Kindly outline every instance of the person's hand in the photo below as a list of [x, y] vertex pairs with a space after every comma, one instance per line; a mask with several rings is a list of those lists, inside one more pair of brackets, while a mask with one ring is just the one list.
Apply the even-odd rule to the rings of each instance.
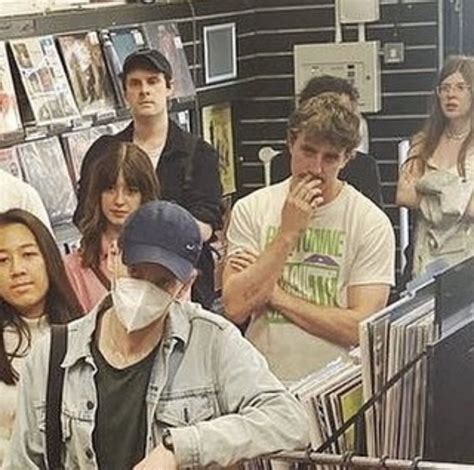
[[167, 449], [162, 445], [157, 446], [151, 453], [135, 466], [134, 465], [133, 470], [177, 470], [178, 466], [176, 458], [173, 452]]
[[281, 232], [294, 236], [298, 236], [300, 232], [307, 228], [313, 215], [318, 207], [323, 203], [322, 192], [320, 188], [321, 180], [315, 178], [310, 175], [306, 175], [302, 177], [295, 177], [291, 183], [290, 189], [282, 210], [281, 219]]
[[108, 244], [107, 257], [106, 267], [108, 271], [111, 276], [120, 277], [128, 277], [128, 271], [127, 267], [123, 264], [122, 259], [122, 254], [119, 248], [116, 239]]
[[228, 264], [234, 269], [239, 272], [243, 271], [256, 262], [258, 256], [251, 252], [243, 249], [231, 254], [227, 259]]

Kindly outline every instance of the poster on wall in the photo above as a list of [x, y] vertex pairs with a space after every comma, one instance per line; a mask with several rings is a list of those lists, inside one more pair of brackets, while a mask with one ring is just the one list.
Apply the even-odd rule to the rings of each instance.
[[148, 38], [151, 47], [160, 51], [169, 61], [173, 72], [174, 88], [173, 98], [180, 100], [192, 99], [196, 93], [195, 86], [193, 82], [180, 34], [176, 23], [172, 22], [161, 23], [157, 22], [145, 23], [145, 32]]
[[96, 140], [103, 135], [109, 135], [115, 133], [115, 130], [111, 124], [106, 124], [108, 125], [97, 126], [76, 131], [73, 132], [63, 133], [61, 137], [66, 151], [66, 157], [74, 185], [79, 179], [82, 163], [87, 151]]
[[12, 50], [36, 123], [40, 125], [53, 123], [66, 120], [70, 120], [79, 117], [79, 113], [63, 66], [60, 59], [59, 54], [52, 36], [21, 39], [11, 41]]
[[0, 41], [0, 139], [4, 136], [20, 131], [22, 127], [17, 101], [12, 78], [11, 71], [6, 50], [5, 42]]
[[115, 103], [110, 79], [106, 67], [97, 32], [85, 32], [58, 37], [58, 40], [78, 107], [82, 115], [99, 114], [113, 112]]
[[16, 146], [21, 167], [26, 181], [32, 185], [38, 192], [44, 204], [53, 225], [70, 222], [77, 204], [76, 198], [61, 145], [57, 137], [50, 138], [29, 142]]
[[230, 103], [220, 104], [207, 106], [202, 109], [202, 129], [204, 139], [217, 150], [219, 157], [219, 169], [221, 182], [224, 196], [236, 192], [236, 187], [234, 153], [232, 122], [232, 115]]

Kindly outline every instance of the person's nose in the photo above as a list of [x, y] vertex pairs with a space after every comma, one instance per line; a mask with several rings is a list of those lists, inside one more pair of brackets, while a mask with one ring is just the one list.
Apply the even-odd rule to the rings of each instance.
[[114, 204], [118, 206], [121, 206], [125, 204], [125, 193], [124, 189], [119, 187], [119, 188], [116, 189], [114, 200]]
[[14, 255], [12, 256], [11, 267], [11, 275], [16, 277], [22, 275], [26, 273], [26, 266], [25, 261], [21, 255]]

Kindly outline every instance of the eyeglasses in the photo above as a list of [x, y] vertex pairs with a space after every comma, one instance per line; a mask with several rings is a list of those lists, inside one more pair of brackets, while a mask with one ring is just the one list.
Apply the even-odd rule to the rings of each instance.
[[459, 94], [463, 94], [472, 88], [471, 87], [471, 86], [465, 83], [458, 83], [452, 84], [446, 83], [440, 85], [436, 87], [438, 94], [443, 95], [450, 94], [448, 93], [454, 92]]

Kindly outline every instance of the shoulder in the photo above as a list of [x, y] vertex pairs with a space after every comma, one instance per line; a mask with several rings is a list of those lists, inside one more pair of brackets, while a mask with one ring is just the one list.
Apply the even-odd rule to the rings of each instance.
[[236, 202], [234, 207], [253, 207], [261, 204], [270, 203], [274, 206], [279, 199], [284, 199], [288, 193], [289, 189], [290, 180], [289, 178], [281, 182], [269, 186], [260, 188], [243, 197]]
[[346, 184], [347, 200], [353, 214], [356, 217], [367, 226], [375, 224], [379, 224], [391, 227], [391, 223], [390, 220], [383, 210], [379, 207], [369, 198], [349, 184]]
[[222, 335], [230, 334], [236, 331], [239, 331], [237, 327], [231, 322], [222, 316], [204, 309], [201, 305], [187, 301], [185, 310], [191, 326], [191, 332], [198, 333], [203, 333], [203, 337], [209, 338]]

